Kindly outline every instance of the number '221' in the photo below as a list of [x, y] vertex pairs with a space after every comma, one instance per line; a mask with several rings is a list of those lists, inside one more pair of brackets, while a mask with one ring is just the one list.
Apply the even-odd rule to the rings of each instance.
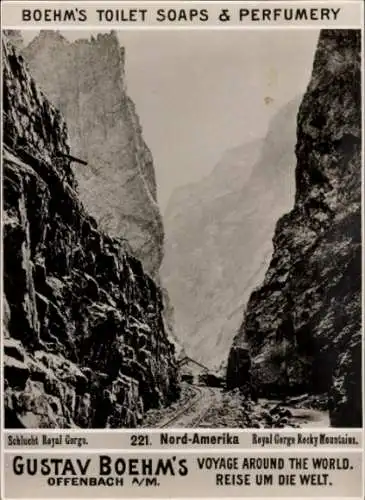
[[139, 435], [132, 435], [130, 440], [131, 446], [148, 446], [151, 444], [150, 439], [151, 438], [147, 435], [137, 434]]

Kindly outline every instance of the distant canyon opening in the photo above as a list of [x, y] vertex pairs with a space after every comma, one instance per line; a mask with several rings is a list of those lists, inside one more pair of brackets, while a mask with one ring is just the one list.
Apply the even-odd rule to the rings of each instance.
[[225, 367], [232, 341], [240, 326], [247, 301], [253, 290], [262, 282], [272, 256], [272, 240], [277, 220], [293, 207], [295, 184], [295, 162], [296, 122], [300, 99], [299, 95], [280, 109], [271, 120], [265, 137], [249, 142], [225, 152], [211, 173], [199, 182], [179, 188], [171, 197], [164, 214], [165, 242], [161, 273], [162, 282], [167, 289], [173, 309], [175, 335], [188, 355], [212, 369], [219, 370]]

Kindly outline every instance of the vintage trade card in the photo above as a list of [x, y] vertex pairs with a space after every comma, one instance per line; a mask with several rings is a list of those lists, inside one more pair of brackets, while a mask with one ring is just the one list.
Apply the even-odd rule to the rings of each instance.
[[152, 499], [364, 498], [363, 186], [364, 114], [364, 5], [361, 0], [273, 1], [3, 1], [2, 6], [1, 249], [1, 499]]

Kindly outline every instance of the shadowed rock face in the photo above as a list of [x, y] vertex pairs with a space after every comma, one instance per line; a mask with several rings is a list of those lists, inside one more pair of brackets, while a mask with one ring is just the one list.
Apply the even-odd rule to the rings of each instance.
[[242, 308], [254, 287], [262, 280], [272, 252], [272, 236], [276, 221], [293, 204], [294, 186], [293, 166], [295, 162], [294, 150], [295, 142], [295, 121], [300, 99], [294, 99], [278, 111], [271, 121], [265, 139], [247, 143], [225, 153], [210, 175], [195, 184], [182, 187], [173, 193], [164, 216], [166, 237], [165, 254], [161, 268], [161, 276], [174, 306], [176, 333], [193, 357], [210, 366], [215, 366], [227, 357], [234, 335], [242, 320]]
[[155, 279], [158, 275], [163, 249], [163, 229], [161, 217], [156, 200], [156, 182], [152, 156], [142, 137], [141, 129], [134, 105], [126, 93], [124, 69], [124, 49], [120, 48], [116, 33], [102, 34], [90, 40], [78, 40], [71, 44], [56, 31], [42, 31], [22, 52], [33, 76], [52, 103], [61, 111], [67, 122], [70, 135], [70, 144], [74, 155], [88, 161], [88, 166], [75, 166], [74, 173], [78, 182], [80, 198], [91, 215], [95, 217], [101, 228], [113, 236], [126, 238], [134, 255], [142, 262], [145, 269]]
[[122, 240], [113, 239], [100, 231], [96, 222], [84, 209], [76, 192], [77, 184], [68, 161], [59, 155], [70, 153], [67, 130], [63, 117], [41, 92], [12, 47], [4, 42], [3, 72], [4, 128], [3, 175], [4, 197], [4, 367], [6, 427], [134, 427], [141, 422], [144, 410], [168, 403], [178, 396], [178, 379], [173, 347], [164, 329], [162, 293], [151, 278], [144, 273], [141, 262], [129, 255]]
[[[333, 426], [361, 426], [361, 181], [360, 31], [325, 30], [321, 33], [315, 57], [311, 79], [298, 113], [296, 154], [297, 158], [295, 203], [292, 211], [282, 217], [277, 224], [274, 239], [274, 253], [263, 283], [250, 297], [242, 326], [234, 341], [231, 359], [236, 355], [236, 347], [248, 342], [253, 362], [252, 372], [263, 393], [318, 392], [329, 391], [330, 418]], [[230, 368], [226, 374], [230, 386], [239, 385], [236, 372]]]

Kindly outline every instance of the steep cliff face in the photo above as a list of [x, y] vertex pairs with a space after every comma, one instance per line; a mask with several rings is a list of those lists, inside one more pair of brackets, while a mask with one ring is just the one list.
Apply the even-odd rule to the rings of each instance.
[[242, 384], [242, 373], [250, 371], [246, 358], [249, 348], [253, 365], [251, 375], [262, 391], [268, 393], [285, 393], [305, 391], [318, 392], [329, 391], [330, 418], [333, 426], [361, 426], [361, 148], [360, 31], [326, 30], [321, 33], [315, 57], [311, 80], [298, 112], [296, 154], [297, 158], [295, 203], [292, 211], [281, 218], [277, 225], [274, 238], [274, 253], [263, 283], [250, 297], [242, 326], [235, 339], [230, 355], [227, 376], [228, 386], [234, 386]]
[[[165, 254], [161, 268], [161, 277], [169, 292], [175, 311], [175, 326], [178, 337], [190, 350], [190, 355], [208, 365], [215, 366], [226, 359], [234, 336], [242, 320], [242, 307], [251, 292], [263, 278], [272, 252], [272, 235], [276, 221], [293, 204], [294, 186], [294, 168], [295, 120], [300, 100], [295, 100], [287, 104], [274, 115], [264, 140], [256, 140], [226, 152], [208, 177], [193, 185], [185, 186], [173, 193], [164, 216], [166, 236]], [[212, 348], [207, 349], [207, 341]]]
[[70, 153], [66, 125], [60, 113], [38, 89], [22, 61], [9, 44], [4, 43], [3, 64], [4, 134], [3, 169], [4, 203], [4, 368], [6, 427], [134, 427], [141, 422], [144, 409], [168, 403], [178, 395], [178, 379], [173, 346], [167, 337], [163, 319], [162, 293], [149, 276], [144, 273], [141, 262], [129, 255], [122, 240], [112, 238], [100, 231], [96, 222], [84, 209], [76, 192], [77, 184], [66, 155]]
[[88, 40], [84, 39], [71, 43], [55, 31], [42, 31], [22, 52], [33, 76], [52, 103], [61, 111], [67, 122], [70, 135], [70, 144], [74, 154], [88, 162], [88, 166], [74, 170], [79, 187], [80, 197], [89, 213], [95, 217], [101, 228], [113, 236], [123, 235], [127, 238], [133, 254], [142, 262], [146, 271], [153, 277], [157, 277], [162, 257], [163, 229], [161, 217], [156, 200], [156, 184], [152, 156], [142, 137], [141, 129], [134, 105], [126, 93], [124, 69], [124, 49], [120, 48], [116, 33], [101, 34]]

